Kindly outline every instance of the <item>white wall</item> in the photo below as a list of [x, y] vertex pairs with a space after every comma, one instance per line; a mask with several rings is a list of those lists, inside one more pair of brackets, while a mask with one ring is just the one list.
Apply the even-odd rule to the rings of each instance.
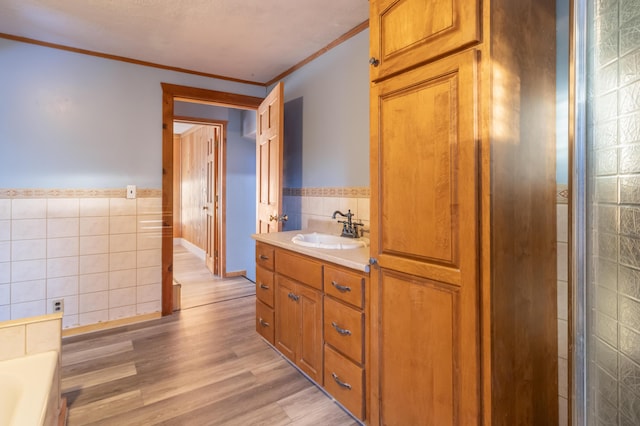
[[123, 187], [129, 183], [148, 188], [161, 188], [162, 102], [161, 82], [218, 90], [255, 96], [264, 96], [266, 90], [261, 87], [152, 68], [8, 40], [0, 38], [0, 92], [4, 96], [0, 106], [0, 188], [96, 188]]
[[303, 108], [302, 187], [324, 187], [369, 186], [369, 71], [368, 56], [369, 30], [367, 29], [314, 60], [284, 79], [285, 102], [302, 97]]

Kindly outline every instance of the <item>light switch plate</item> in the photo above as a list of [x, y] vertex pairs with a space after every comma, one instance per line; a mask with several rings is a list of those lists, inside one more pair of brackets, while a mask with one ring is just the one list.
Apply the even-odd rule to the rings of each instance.
[[130, 199], [135, 199], [136, 197], [136, 185], [127, 185], [127, 198]]

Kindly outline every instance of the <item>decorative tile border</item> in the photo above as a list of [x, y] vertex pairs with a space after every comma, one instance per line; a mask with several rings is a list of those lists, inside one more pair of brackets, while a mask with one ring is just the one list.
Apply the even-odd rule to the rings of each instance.
[[569, 192], [568, 185], [566, 184], [556, 184], [557, 200], [557, 204], [568, 204]]
[[[0, 188], [0, 199], [40, 198], [126, 198], [126, 188], [110, 189], [12, 189]], [[153, 189], [139, 188], [136, 192], [137, 198], [155, 198], [162, 197], [162, 189]]]
[[297, 196], [320, 197], [338, 197], [361, 198], [370, 198], [370, 187], [317, 187], [315, 188], [283, 188], [283, 196]]

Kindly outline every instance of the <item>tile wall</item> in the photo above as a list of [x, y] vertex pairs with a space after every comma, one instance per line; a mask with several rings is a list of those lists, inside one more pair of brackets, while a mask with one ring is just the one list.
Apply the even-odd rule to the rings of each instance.
[[568, 426], [568, 398], [569, 394], [568, 387], [568, 267], [569, 263], [568, 254], [568, 191], [566, 185], [558, 185], [557, 208], [557, 310], [558, 320], [558, 382], [559, 404], [559, 426]]
[[126, 199], [124, 190], [12, 190], [0, 189], [0, 321], [36, 316], [53, 312], [53, 301], [64, 300], [63, 328], [82, 326], [160, 311], [161, 303], [161, 191], [138, 189], [138, 199]]
[[355, 214], [353, 220], [360, 221], [364, 224], [364, 229], [368, 229], [370, 221], [370, 192], [368, 187], [326, 187], [322, 188], [284, 188], [283, 212], [289, 216], [289, 220], [284, 226], [283, 230], [309, 229], [323, 223], [336, 225], [335, 232], [340, 232], [341, 226], [331, 216], [337, 209], [346, 214], [348, 210]]

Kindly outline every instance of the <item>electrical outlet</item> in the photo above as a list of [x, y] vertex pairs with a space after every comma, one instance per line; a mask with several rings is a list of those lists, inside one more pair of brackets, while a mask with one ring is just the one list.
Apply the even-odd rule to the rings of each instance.
[[127, 190], [127, 198], [130, 199], [135, 199], [136, 197], [136, 185], [127, 185], [126, 192]]
[[62, 299], [58, 299], [60, 300], [55, 300], [52, 302], [53, 306], [53, 312], [63, 312], [64, 310], [64, 300]]

